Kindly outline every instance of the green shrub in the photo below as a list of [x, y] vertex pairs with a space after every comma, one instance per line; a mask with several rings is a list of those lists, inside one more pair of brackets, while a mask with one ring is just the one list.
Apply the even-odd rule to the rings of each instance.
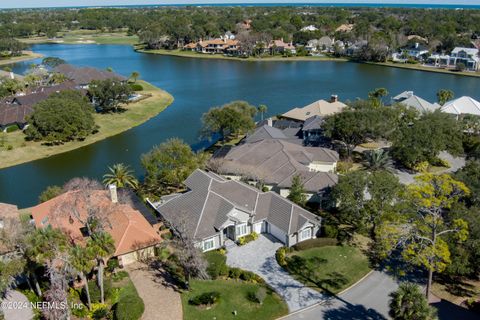
[[286, 247], [280, 247], [276, 252], [276, 258], [277, 262], [280, 266], [284, 267], [287, 265], [286, 258]]
[[143, 89], [144, 89], [142, 85], [137, 83], [132, 83], [128, 85], [130, 86], [130, 88], [134, 91], [143, 91]]
[[172, 255], [169, 260], [165, 261], [163, 265], [165, 269], [172, 277], [177, 283], [183, 286], [185, 285], [186, 281], [185, 276], [183, 270], [175, 261], [174, 255]]
[[97, 303], [93, 303], [91, 307], [91, 309], [89, 313], [89, 317], [96, 320], [104, 319], [108, 316], [109, 312], [109, 309], [107, 305], [105, 304]]
[[212, 305], [218, 302], [218, 301], [220, 297], [220, 293], [216, 291], [211, 291], [213, 292], [206, 292], [194, 297], [189, 300], [189, 304], [198, 306], [203, 305]]
[[171, 232], [169, 231], [170, 232], [163, 233], [161, 234], [161, 238], [165, 240], [169, 240], [173, 238], [173, 236]]
[[255, 232], [253, 232], [249, 234], [239, 238], [238, 239], [237, 241], [238, 245], [244, 245], [248, 243], [257, 239], [258, 239], [258, 234]]
[[233, 279], [239, 279], [243, 271], [242, 269], [233, 267], [235, 268], [229, 268], [229, 277]]
[[430, 164], [433, 166], [441, 167], [450, 168], [450, 163], [447, 161], [443, 159], [436, 157], [434, 159], [430, 161]]
[[411, 169], [412, 169], [417, 172], [422, 172], [422, 173], [427, 171], [430, 165], [429, 162], [425, 161], [423, 161], [414, 165]]
[[114, 272], [115, 269], [120, 267], [120, 266], [119, 262], [117, 258], [112, 258], [108, 260], [106, 270], [111, 273]]
[[262, 304], [265, 299], [267, 295], [267, 289], [264, 287], [262, 286], [258, 288], [256, 289], [258, 290], [249, 292], [247, 297], [250, 301]]
[[338, 235], [338, 230], [337, 226], [333, 225], [324, 225], [322, 226], [323, 232], [324, 237], [329, 238], [336, 238]]
[[216, 279], [221, 276], [225, 276], [228, 275], [228, 267], [226, 264], [226, 256], [220, 253], [219, 251], [215, 250], [216, 251], [212, 251], [205, 253], [205, 257], [208, 263], [207, 272], [212, 279]]
[[13, 150], [13, 146], [11, 145], [7, 145], [6, 149], [8, 150], [6, 151], [9, 151]]
[[128, 272], [127, 272], [123, 270], [117, 272], [112, 275], [112, 280], [116, 282], [120, 281], [125, 278], [128, 277]]
[[167, 247], [158, 247], [160, 248], [155, 248], [155, 254], [157, 258], [161, 261], [166, 261], [169, 257], [171, 254], [170, 249]]
[[[100, 293], [100, 289], [96, 282], [97, 281], [92, 280], [88, 282], [89, 291], [92, 303], [99, 302], [101, 294]], [[104, 294], [106, 298], [109, 298], [112, 290], [112, 284], [110, 279], [104, 279]], [[82, 287], [82, 291], [81, 298], [82, 301], [85, 305], [87, 302], [86, 294], [84, 286]]]
[[313, 239], [310, 239], [299, 243], [294, 246], [294, 249], [299, 251], [318, 247], [330, 246], [334, 246], [338, 244], [338, 240], [333, 238], [317, 238]]
[[19, 127], [17, 125], [14, 125], [7, 127], [6, 130], [7, 133], [14, 132], [19, 130]]

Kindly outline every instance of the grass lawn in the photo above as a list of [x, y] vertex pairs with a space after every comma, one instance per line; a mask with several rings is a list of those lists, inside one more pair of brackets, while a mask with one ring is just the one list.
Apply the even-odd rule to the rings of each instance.
[[[88, 145], [120, 133], [145, 122], [151, 118], [157, 115], [173, 102], [173, 98], [170, 94], [143, 81], [137, 81], [145, 87], [141, 94], [151, 94], [149, 98], [127, 105], [125, 112], [114, 114], [94, 114], [96, 124], [100, 127], [98, 133], [88, 136], [84, 141], [74, 141], [66, 143], [62, 145], [52, 146], [43, 145], [41, 142], [25, 141], [25, 136], [22, 131], [18, 130], [14, 132], [3, 134], [0, 139], [5, 139], [4, 143], [5, 147], [0, 149], [0, 168], [4, 168], [66, 152]], [[7, 150], [8, 145], [12, 146], [13, 150]]]
[[33, 44], [38, 43], [53, 43], [76, 44], [112, 44], [133, 45], [138, 43], [139, 40], [137, 35], [130, 36], [125, 32], [115, 32], [105, 33], [92, 30], [76, 30], [63, 33], [58, 35], [58, 38], [54, 39], [49, 39], [46, 37], [40, 37], [24, 38], [18, 39], [25, 43]]
[[31, 51], [23, 51], [23, 53], [21, 56], [5, 58], [0, 58], [0, 66], [5, 65], [16, 63], [18, 62], [31, 60], [43, 57], [41, 54], [35, 53]]
[[[194, 320], [229, 319], [244, 320], [263, 319], [261, 320], [275, 319], [288, 313], [287, 305], [283, 302], [279, 296], [273, 293], [269, 293], [265, 299], [262, 305], [255, 302], [251, 302], [247, 297], [249, 292], [254, 292], [261, 285], [232, 280], [193, 280], [191, 283], [191, 290], [182, 294], [183, 311], [185, 320]], [[209, 309], [202, 307], [193, 306], [188, 303], [189, 299], [202, 293], [216, 291], [220, 292], [220, 301]], [[232, 314], [236, 309], [237, 315]]]
[[191, 51], [186, 51], [177, 49], [173, 50], [160, 49], [156, 50], [145, 50], [137, 47], [136, 51], [142, 53], [162, 55], [166, 55], [182, 57], [191, 58], [216, 59], [230, 60], [245, 61], [349, 61], [346, 59], [340, 58], [308, 56], [302, 57], [292, 56], [294, 57], [270, 56], [265, 56], [260, 58], [256, 57], [240, 58], [242, 57], [231, 57], [220, 54], [203, 54]]
[[419, 64], [394, 63], [394, 62], [389, 61], [387, 62], [366, 62], [364, 63], [378, 65], [390, 67], [400, 68], [414, 70], [430, 72], [443, 73], [447, 74], [456, 75], [476, 77], [480, 77], [480, 72], [473, 72], [465, 71], [461, 72], [448, 69], [444, 69], [440, 68], [424, 66]]
[[370, 271], [368, 259], [359, 249], [349, 246], [326, 246], [308, 249], [301, 251], [295, 251], [287, 255], [287, 267], [289, 272], [299, 281], [319, 291], [328, 291], [332, 293], [338, 293], [352, 285], [364, 276]]

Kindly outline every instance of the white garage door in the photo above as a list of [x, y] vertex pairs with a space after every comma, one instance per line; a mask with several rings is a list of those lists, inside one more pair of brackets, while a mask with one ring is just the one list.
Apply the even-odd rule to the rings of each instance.
[[286, 242], [286, 233], [274, 225], [270, 223], [268, 225], [269, 233], [279, 240], [283, 243], [285, 244]]

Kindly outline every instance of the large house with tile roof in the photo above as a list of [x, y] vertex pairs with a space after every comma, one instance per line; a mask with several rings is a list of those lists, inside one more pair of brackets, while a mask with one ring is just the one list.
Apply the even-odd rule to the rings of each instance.
[[227, 179], [211, 172], [196, 170], [184, 181], [188, 189], [185, 193], [169, 195], [153, 205], [162, 218], [174, 228], [180, 224], [184, 224], [185, 229], [189, 232], [199, 248], [206, 251], [223, 247], [229, 240], [234, 241], [253, 232], [270, 234], [279, 240], [287, 246], [292, 246], [299, 242], [314, 238], [318, 234], [321, 222], [320, 218], [273, 192], [263, 192], [245, 183]]
[[342, 111], [348, 106], [338, 100], [338, 95], [332, 95], [329, 101], [323, 100], [319, 100], [301, 108], [296, 108], [292, 109], [285, 113], [280, 116], [283, 118], [288, 119], [296, 121], [303, 122], [309, 118], [315, 116], [325, 117]]
[[442, 106], [441, 109], [442, 112], [448, 113], [456, 116], [457, 120], [462, 116], [467, 114], [471, 115], [480, 116], [480, 102], [468, 96], [463, 96], [456, 99], [449, 101]]
[[218, 173], [232, 180], [246, 179], [252, 183], [260, 182], [268, 188], [284, 197], [289, 195], [293, 177], [300, 175], [309, 201], [314, 202], [321, 202], [322, 194], [338, 183], [338, 178], [335, 172], [339, 156], [337, 152], [326, 148], [304, 146], [284, 139], [275, 139], [271, 138], [245, 143], [232, 147], [225, 147], [220, 149], [214, 154], [213, 159], [216, 163]]
[[434, 112], [442, 107], [437, 103], [431, 103], [420, 97], [415, 95], [413, 91], [405, 91], [392, 98], [392, 102], [400, 103], [401, 104], [414, 109], [421, 113]]
[[[77, 191], [70, 191], [29, 209], [37, 228], [43, 228], [49, 226], [62, 230], [73, 242], [81, 244], [87, 240], [86, 227], [84, 223], [88, 216], [87, 207], [95, 206], [101, 211], [105, 229], [113, 238], [115, 245], [114, 257], [117, 257], [121, 265], [126, 265], [143, 258], [153, 256], [155, 246], [162, 241], [154, 226], [149, 223], [142, 213], [128, 204], [117, 203], [116, 189], [112, 187], [110, 191], [104, 190], [92, 191], [89, 197], [89, 204], [85, 203], [84, 197], [77, 197]], [[72, 204], [77, 209], [71, 210]]]

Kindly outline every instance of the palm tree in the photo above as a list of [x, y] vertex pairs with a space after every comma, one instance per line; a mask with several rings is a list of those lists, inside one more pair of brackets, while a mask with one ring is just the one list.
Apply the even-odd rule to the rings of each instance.
[[88, 245], [85, 248], [78, 245], [76, 245], [71, 248], [69, 256], [70, 265], [75, 271], [78, 275], [84, 284], [87, 300], [87, 305], [88, 309], [91, 309], [91, 301], [88, 283], [86, 275], [91, 271], [95, 264], [93, 257], [93, 253], [91, 249]]
[[131, 73], [130, 78], [131, 80], [132, 78], [135, 84], [137, 80], [140, 76], [140, 73], [136, 71], [135, 71]]
[[268, 109], [266, 105], [262, 104], [260, 105], [259, 105], [257, 109], [258, 111], [261, 115], [261, 119], [263, 122], [264, 118], [264, 115], [267, 111]]
[[424, 295], [416, 284], [406, 282], [400, 285], [398, 290], [390, 294], [391, 299], [389, 305], [390, 309], [389, 314], [395, 320], [430, 320], [437, 319], [435, 309], [430, 307]]
[[103, 231], [92, 234], [92, 235], [87, 244], [91, 249], [94, 253], [97, 264], [97, 277], [98, 285], [100, 289], [101, 303], [104, 303], [104, 283], [103, 278], [105, 265], [109, 257], [113, 254], [115, 250], [115, 246], [114, 241], [110, 234]]
[[448, 101], [454, 98], [454, 94], [453, 91], [446, 89], [442, 89], [437, 92], [437, 98], [440, 105], [443, 105]]
[[393, 163], [389, 155], [389, 153], [381, 149], [377, 149], [379, 150], [374, 150], [370, 151], [365, 154], [364, 166], [368, 169], [372, 171], [380, 170], [384, 170], [389, 171], [393, 170]]
[[388, 95], [388, 92], [386, 88], [376, 88], [375, 90], [368, 93], [368, 95], [369, 99], [374, 103], [372, 104], [376, 107], [379, 107], [383, 105], [383, 101], [382, 99], [383, 97]]
[[105, 174], [103, 177], [104, 178], [103, 183], [106, 185], [114, 184], [119, 188], [129, 187], [133, 189], [138, 189], [138, 181], [133, 174], [129, 167], [122, 163], [118, 163], [120, 164], [115, 164], [109, 168], [110, 173]]

